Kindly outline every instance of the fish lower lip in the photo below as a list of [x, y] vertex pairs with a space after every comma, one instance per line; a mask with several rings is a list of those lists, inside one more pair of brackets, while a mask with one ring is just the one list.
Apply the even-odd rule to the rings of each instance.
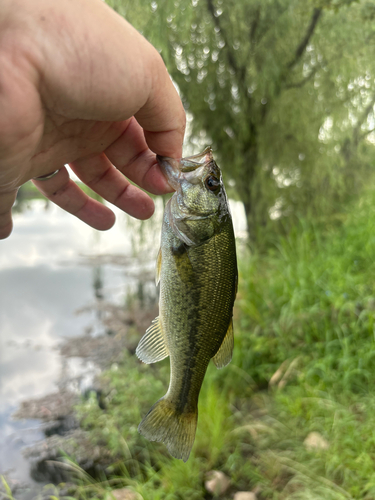
[[179, 160], [163, 156], [157, 155], [157, 161], [169, 185], [175, 190], [177, 190], [179, 185], [180, 170], [179, 167]]

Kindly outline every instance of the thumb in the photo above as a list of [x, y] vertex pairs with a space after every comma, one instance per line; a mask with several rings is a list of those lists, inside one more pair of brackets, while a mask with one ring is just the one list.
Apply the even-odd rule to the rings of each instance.
[[152, 83], [148, 97], [144, 106], [136, 113], [135, 117], [144, 130], [145, 139], [150, 149], [158, 155], [178, 158], [182, 157], [182, 146], [184, 137], [186, 122], [186, 115], [180, 98], [168, 73], [161, 57], [155, 50], [156, 54], [154, 60], [154, 68], [151, 74], [152, 78]]

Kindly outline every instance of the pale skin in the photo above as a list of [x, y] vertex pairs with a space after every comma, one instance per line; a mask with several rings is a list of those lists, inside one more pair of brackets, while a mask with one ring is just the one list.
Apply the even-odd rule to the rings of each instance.
[[65, 164], [69, 164], [78, 177], [106, 200], [135, 217], [145, 219], [152, 215], [154, 208], [151, 198], [127, 179], [153, 194], [162, 194], [171, 190], [160, 170], [155, 154], [177, 158], [182, 156], [182, 144], [185, 127], [185, 115], [181, 102], [159, 54], [133, 27], [100, 0], [0, 0], [0, 239], [8, 237], [12, 230], [11, 209], [19, 187], [27, 181], [60, 169], [59, 173], [48, 180], [33, 180], [34, 184], [47, 198], [98, 230], [107, 230], [114, 224], [115, 216], [109, 208], [87, 196], [69, 177]]

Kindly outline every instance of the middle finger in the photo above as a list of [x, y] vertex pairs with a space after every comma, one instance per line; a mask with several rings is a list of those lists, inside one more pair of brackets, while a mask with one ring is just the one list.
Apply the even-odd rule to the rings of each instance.
[[154, 204], [150, 197], [140, 189], [129, 182], [122, 173], [115, 168], [104, 153], [92, 157], [78, 160], [70, 164], [70, 166], [76, 175], [89, 187], [105, 199], [130, 215], [140, 219], [147, 219], [154, 213]]

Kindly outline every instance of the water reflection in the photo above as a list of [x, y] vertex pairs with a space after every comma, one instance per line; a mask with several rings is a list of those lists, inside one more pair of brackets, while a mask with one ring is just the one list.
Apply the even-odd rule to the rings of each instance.
[[[127, 235], [128, 225], [123, 214], [118, 214], [118, 224], [111, 230], [102, 234], [91, 229], [78, 220], [51, 204], [46, 208], [45, 200], [31, 200], [23, 203], [23, 211], [14, 215], [15, 230], [10, 238], [0, 243], [0, 295], [1, 299], [0, 326], [0, 474], [14, 469], [18, 480], [28, 480], [28, 469], [20, 452], [24, 445], [41, 438], [41, 432], [27, 432], [32, 427], [37, 428], [37, 422], [14, 422], [10, 417], [22, 400], [38, 397], [56, 390], [59, 380], [64, 378], [67, 370], [67, 361], [61, 359], [56, 347], [63, 338], [77, 336], [90, 329], [100, 329], [99, 318], [90, 310], [78, 316], [74, 312], [99, 299], [105, 298], [117, 302], [123, 300], [128, 286], [136, 287], [136, 278], [125, 276], [124, 267], [113, 262], [92, 267], [87, 261], [87, 257], [101, 255], [132, 254], [132, 241]], [[69, 362], [69, 372], [83, 370], [80, 365]]]

